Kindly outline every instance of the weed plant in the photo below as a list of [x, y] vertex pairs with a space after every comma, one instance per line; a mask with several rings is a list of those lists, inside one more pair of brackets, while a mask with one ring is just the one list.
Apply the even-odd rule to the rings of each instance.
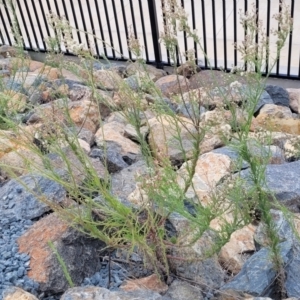
[[[243, 65], [234, 67], [232, 72], [247, 78], [248, 85], [242, 85], [237, 82], [228, 84], [228, 90], [217, 86], [217, 93], [223, 98], [218, 109], [220, 113], [230, 111], [232, 134], [222, 136], [225, 143], [237, 151], [239, 158], [234, 167], [236, 172], [224, 179], [223, 185], [213, 186], [206, 201], [197, 196], [197, 191], [193, 180], [205, 137], [215, 129], [215, 125], [204, 122], [201, 113], [201, 107], [206, 106], [208, 99], [200, 93], [189, 93], [187, 98], [182, 87], [179, 94], [172, 100], [183, 106], [188, 113], [188, 118], [182, 118], [172, 110], [152, 80], [142, 56], [143, 50], [139, 42], [131, 35], [128, 44], [138, 66], [136, 76], [140, 87], [134, 92], [125, 82], [121, 82], [118, 91], [119, 103], [106, 100], [98, 89], [98, 82], [92, 67], [95, 61], [93, 49], [87, 49], [73, 42], [72, 35], [73, 30], [65, 19], [52, 16], [50, 22], [55, 28], [57, 38], [47, 41], [52, 50], [45, 63], [62, 70], [67, 69], [82, 79], [91, 91], [91, 104], [104, 105], [112, 111], [117, 111], [134, 127], [143, 158], [147, 167], [144, 175], [138, 179], [140, 206], [127, 206], [112, 193], [111, 176], [107, 170], [104, 177], [100, 179], [88, 156], [80, 145], [77, 136], [82, 129], [75, 126], [69, 112], [67, 94], [61, 93], [61, 105], [59, 109], [65, 120], [55, 119], [56, 104], [53, 104], [53, 120], [47, 116], [43, 121], [43, 127], [37, 135], [32, 136], [25, 127], [17, 123], [5, 113], [6, 109], [1, 105], [1, 120], [19, 137], [19, 146], [30, 150], [38, 158], [36, 163], [23, 156], [27, 167], [34, 171], [61, 184], [68, 191], [68, 197], [74, 201], [73, 205], [66, 207], [58, 206], [40, 197], [47, 204], [64, 219], [80, 231], [105, 242], [109, 249], [121, 248], [131, 252], [136, 250], [144, 256], [144, 262], [162, 276], [170, 276], [170, 259], [189, 260], [188, 256], [173, 258], [171, 254], [173, 248], [190, 248], [204, 233], [213, 232], [215, 242], [202, 257], [194, 258], [201, 260], [217, 252], [229, 240], [231, 233], [253, 221], [253, 210], [259, 212], [261, 221], [266, 224], [274, 266], [279, 275], [281, 285], [284, 279], [283, 265], [279, 253], [279, 241], [270, 212], [271, 207], [281, 208], [274, 198], [270, 202], [270, 192], [266, 191], [265, 170], [270, 158], [270, 152], [259, 138], [254, 139], [249, 135], [253, 116], [266, 82], [292, 29], [292, 21], [289, 15], [289, 8], [283, 3], [280, 12], [275, 17], [279, 26], [277, 30], [272, 32], [277, 39], [277, 47], [272, 57], [269, 41], [261, 22], [257, 20], [255, 8], [246, 15], [241, 15], [241, 22], [245, 31], [245, 40], [241, 46], [236, 46], [243, 58]], [[161, 42], [168, 50], [178, 82], [182, 86], [176, 65], [178, 52], [181, 65], [186, 57], [190, 66], [197, 68], [193, 51], [182, 54], [177, 39], [178, 32], [183, 31], [204, 53], [201, 40], [188, 24], [188, 16], [175, 0], [164, 0], [163, 4], [164, 20], [164, 30], [161, 34]], [[141, 129], [144, 121], [150, 127], [145, 109], [145, 90], [156, 100], [146, 106], [153, 113], [167, 135], [171, 132], [173, 140], [181, 154], [180, 161], [171, 161], [168, 156], [168, 143], [163, 155], [158, 155], [155, 149], [151, 148]], [[166, 228], [167, 219], [179, 214], [185, 221], [186, 227], [175, 235], [170, 236]], [[80, 64], [68, 63], [56, 57], [62, 43], [80, 59]], [[57, 171], [46, 152], [59, 156], [66, 171], [64, 177]], [[246, 184], [239, 174], [245, 161], [249, 166], [252, 188], [245, 188]], [[26, 170], [16, 169], [4, 165], [0, 167], [11, 177]], [[186, 152], [182, 137], [183, 130], [187, 132], [193, 148]], [[76, 156], [76, 164], [66, 154], [66, 147]], [[103, 128], [103, 119], [100, 108], [98, 128]], [[232, 93], [239, 94], [239, 103], [233, 100]], [[218, 219], [218, 228], [212, 228], [211, 223]], [[79, 182], [76, 177], [76, 171], [84, 179]], [[238, 114], [240, 110], [244, 116], [241, 121]], [[109, 146], [104, 142], [103, 147], [106, 152]], [[43, 147], [33, 140], [43, 141]], [[87, 32], [91, 39], [98, 38]], [[6, 103], [5, 98], [1, 97], [1, 103]], [[20, 57], [20, 61], [25, 62], [25, 58]], [[184, 175], [180, 176], [179, 167]], [[192, 207], [193, 213], [186, 207]], [[111, 81], [116, 81], [112, 74]]]

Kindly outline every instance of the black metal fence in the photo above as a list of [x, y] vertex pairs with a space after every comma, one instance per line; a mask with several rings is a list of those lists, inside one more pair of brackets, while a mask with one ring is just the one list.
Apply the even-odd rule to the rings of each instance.
[[[12, 45], [16, 42], [13, 32], [13, 26], [19, 26], [23, 40], [24, 49], [30, 50], [49, 51], [48, 38], [56, 36], [56, 28], [52, 27], [48, 17], [52, 14], [65, 18], [73, 28], [72, 37], [74, 41], [93, 50], [95, 57], [106, 57], [113, 60], [121, 60], [134, 59], [133, 55], [128, 48], [128, 39], [131, 33], [139, 39], [144, 48], [144, 57], [147, 63], [152, 63], [159, 67], [172, 64], [167, 49], [159, 41], [160, 34], [164, 31], [162, 0], [24, 0], [0, 0], [0, 44], [7, 44]], [[179, 4], [186, 10], [189, 16], [189, 24], [192, 29], [196, 30], [201, 41], [202, 49], [191, 40], [184, 32], [177, 35], [179, 52], [185, 52], [189, 49], [194, 49], [197, 62], [203, 68], [209, 68], [230, 70], [234, 66], [238, 66], [242, 59], [235, 46], [243, 43], [244, 35], [244, 30], [239, 21], [239, 11], [245, 13], [254, 6], [258, 13], [258, 17], [263, 20], [267, 36], [269, 36], [271, 45], [276, 43], [272, 40], [271, 27], [279, 26], [270, 16], [279, 11], [282, 0], [178, 0]], [[297, 16], [296, 12], [300, 13], [300, 0], [285, 0], [290, 7], [290, 14], [294, 21], [294, 27], [275, 67], [272, 71], [272, 76], [294, 79], [300, 79], [300, 20]], [[73, 54], [62, 41], [59, 49], [67, 54]], [[179, 63], [179, 55], [178, 55], [175, 63]], [[203, 55], [203, 49], [207, 56]], [[13, 2], [13, 9], [10, 7]]]

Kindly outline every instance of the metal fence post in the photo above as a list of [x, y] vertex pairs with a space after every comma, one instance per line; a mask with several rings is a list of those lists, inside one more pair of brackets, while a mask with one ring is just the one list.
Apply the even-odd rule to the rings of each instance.
[[157, 20], [157, 16], [155, 0], [148, 0], [148, 6], [150, 19], [152, 35], [153, 44], [155, 57], [155, 63], [157, 68], [162, 69], [163, 69], [163, 64], [161, 54], [161, 50], [160, 45], [158, 40], [159, 38], [159, 32]]

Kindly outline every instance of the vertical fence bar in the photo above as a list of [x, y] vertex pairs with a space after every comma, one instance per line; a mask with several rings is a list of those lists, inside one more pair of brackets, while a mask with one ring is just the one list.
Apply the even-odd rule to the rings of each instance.
[[[186, 61], [187, 59], [187, 49], [188, 51], [187, 46], [187, 42], [186, 31], [184, 31], [184, 43], [185, 57]], [[184, 1], [185, 0], [181, 0], [181, 5], [183, 9], [185, 8]]]
[[116, 10], [115, 4], [115, 0], [112, 0], [113, 11], [114, 15], [116, 28], [117, 32], [118, 41], [120, 49], [121, 56], [123, 56], [123, 50], [121, 38], [120, 33], [118, 20]]
[[[259, 18], [259, 0], [256, 0], [255, 9], [256, 9], [255, 13], [256, 11], [256, 24], [257, 28], [255, 38], [256, 50], [255, 59], [256, 63], [255, 68], [255, 72], [258, 72], [257, 66], [258, 52], [258, 41], [259, 37], [258, 34]], [[261, 70], [258, 71], [261, 72]]]
[[135, 38], [137, 38], [137, 32], [135, 20], [135, 16], [133, 7], [132, 0], [129, 0], [131, 13], [133, 26]]
[[103, 0], [104, 8], [106, 19], [107, 24], [108, 28], [109, 35], [110, 41], [110, 45], [112, 48], [112, 50], [113, 58], [116, 59], [116, 56], [114, 46], [112, 35], [110, 24], [108, 16], [108, 12], [106, 2], [106, 0]]
[[[13, 26], [12, 21], [10, 17], [10, 15], [7, 4], [6, 5], [6, 0], [2, 0], [2, 4], [3, 3], [6, 14], [10, 27], [13, 33], [13, 31]], [[9, 32], [8, 34], [8, 38], [10, 42], [11, 45], [13, 45], [13, 44], [16, 40], [14, 36], [14, 33], [13, 36], [14, 41], [13, 42], [10, 38]], [[20, 31], [19, 21], [18, 24], [18, 30]], [[25, 49], [25, 45], [23, 40], [23, 46]], [[6, 29], [6, 26], [4, 22], [4, 26]]]
[[86, 42], [88, 49], [90, 49], [89, 37], [88, 36], [86, 24], [85, 20], [82, 6], [81, 1], [83, 0], [79, 0], [78, 2], [80, 13], [80, 18], [81, 16], [84, 31]]
[[[288, 63], [287, 76], [290, 77], [291, 62], [292, 48], [293, 31], [290, 32], [289, 42], [288, 59]], [[291, 0], [291, 17], [293, 20], [294, 16], [294, 0]]]
[[233, 15], [234, 21], [233, 19], [234, 23], [234, 67], [238, 66], [237, 65], [237, 11], [236, 0], [233, 0]]
[[[192, 17], [192, 22], [193, 30], [197, 29], [196, 28], [195, 13], [195, 9], [194, 0], [191, 0]], [[194, 43], [195, 57], [196, 65], [198, 65], [198, 53], [197, 44], [195, 40]]]
[[[0, 16], [4, 29], [5, 33], [7, 37], [7, 39], [10, 45], [12, 45], [12, 41], [11, 41], [9, 33], [7, 28], [6, 23], [4, 20], [4, 19], [1, 8], [0, 9]], [[3, 42], [4, 44], [4, 39], [2, 40]]]
[[27, 26], [26, 25], [25, 19], [24, 17], [23, 10], [21, 8], [19, 0], [17, 0], [16, 3], [18, 7], [20, 14], [23, 24], [27, 37], [29, 45], [29, 48], [32, 49], [33, 49], [32, 43], [30, 37]]
[[224, 49], [224, 70], [227, 71], [227, 37], [226, 20], [226, 0], [223, 0], [223, 33]]
[[[276, 68], [276, 76], [279, 76], [280, 60], [280, 56], [278, 56]], [[282, 6], [282, 0], [279, 0], [279, 14], [281, 13], [282, 9], [281, 4]], [[280, 27], [278, 25], [278, 31], [280, 31]]]
[[[143, 12], [142, 1], [140, 0], [139, 1], [140, 15], [141, 19], [143, 35], [144, 42], [146, 58], [146, 62], [149, 62], [149, 59], [148, 48], [146, 35], [145, 26]], [[121, 2], [123, 2], [122, 0]]]
[[217, 36], [216, 29], [216, 24], [215, 7], [215, 0], [212, 0], [212, 10], [213, 26], [213, 34], [214, 50], [214, 67], [216, 70], [218, 66], [217, 59], [217, 47], [216, 34]]
[[[55, 37], [57, 43], [58, 49], [58, 51], [61, 51], [61, 49], [58, 38], [58, 34], [56, 28], [55, 29], [55, 24], [53, 21], [52, 26], [54, 31]], [[48, 10], [51, 15], [52, 13], [50, 4], [51, 3], [47, 1], [46, 3], [47, 3]]]
[[207, 43], [206, 32], [206, 28], [205, 11], [205, 0], [201, 0], [202, 8], [202, 18], [203, 34], [203, 46], [205, 61], [205, 66], [206, 70], [208, 68], [207, 53]]
[[[268, 47], [270, 47], [269, 41], [270, 33], [270, 0], [268, 0], [267, 11], [267, 24], [266, 33], [268, 41]], [[269, 70], [269, 50], [267, 50], [266, 57], [266, 74], [268, 74]]]
[[[36, 9], [36, 5], [34, 0], [33, 1], [31, 0], [31, 2], [33, 9], [35, 17], [37, 21], [38, 29], [39, 27], [40, 36], [41, 36], [44, 49], [45, 51], [46, 49], [46, 45], [44, 40], [45, 40], [44, 34], [43, 34], [41, 25], [40, 21], [40, 17], [39, 19], [38, 14]], [[38, 49], [41, 50], [39, 46], [39, 44], [37, 44]], [[34, 32], [34, 27], [33, 30]]]
[[[247, 14], [248, 12], [248, 2], [249, 1], [245, 0], [244, 5], [244, 13]], [[245, 25], [244, 32], [244, 37], [246, 42], [247, 34], [247, 30], [248, 32], [247, 25]], [[246, 60], [245, 62], [245, 71], [249, 70], [248, 69], [248, 65]]]
[[103, 29], [102, 22], [100, 16], [98, 2], [98, 0], [94, 1], [95, 5], [97, 16], [98, 23], [100, 31], [102, 41], [103, 49], [105, 57], [106, 59], [107, 57], [107, 47], [105, 41]]
[[72, 0], [70, 0], [70, 5], [72, 12], [73, 18], [75, 25], [75, 29], [76, 31], [79, 44], [81, 44], [82, 43], [81, 36], [79, 32], [79, 28], [76, 16], [74, 5]]
[[[28, 2], [26, 1], [24, 1], [25, 8], [29, 21], [33, 34], [34, 40], [35, 43], [37, 48], [38, 48], [38, 41], [34, 26], [32, 19], [32, 16], [31, 18], [29, 9], [28, 5]], [[32, 47], [31, 47], [32, 49], [34, 48]], [[25, 26], [27, 26], [26, 24]]]
[[[69, 25], [70, 21], [68, 13], [66, 6], [65, 1], [62, 1], [62, 4], [65, 17]], [[66, 48], [66, 53], [70, 53], [69, 49], [68, 48], [67, 46]], [[73, 39], [73, 35], [71, 32], [71, 36]]]
[[[165, 4], [164, 0], [161, 0], [162, 7], [163, 23], [166, 28], [167, 24], [165, 13], [164, 10], [165, 12]], [[168, 65], [171, 65], [170, 54], [169, 49], [168, 51], [168, 47], [166, 50], [167, 54]], [[164, 30], [165, 31], [166, 31], [165, 27]]]
[[[124, 1], [122, 0], [120, 0], [122, 13], [124, 25], [125, 27], [125, 31], [127, 42], [129, 38], [128, 28], [127, 21], [127, 19], [124, 6]], [[131, 49], [128, 49], [129, 59], [132, 60], [132, 54], [130, 50]]]
[[87, 3], [88, 13], [92, 29], [93, 38], [95, 45], [96, 54], [99, 59], [100, 55], [100, 54], [97, 41], [95, 29], [94, 23], [93, 21], [91, 9], [89, 1], [87, 1]]
[[159, 37], [159, 33], [157, 19], [157, 14], [155, 0], [148, 0], [148, 5], [150, 20], [151, 28], [153, 43], [155, 59], [156, 68], [163, 69], [163, 65], [161, 55], [161, 51], [159, 41], [158, 42]]
[[[50, 38], [50, 34], [49, 25], [47, 21], [46, 14], [45, 16], [45, 11], [41, 3], [42, 0], [39, 0], [39, 5], [41, 13], [42, 11], [43, 22], [44, 22], [48, 38], [49, 36]], [[47, 46], [46, 44], [45, 48], [46, 51]], [[45, 45], [46, 43], [44, 40]]]

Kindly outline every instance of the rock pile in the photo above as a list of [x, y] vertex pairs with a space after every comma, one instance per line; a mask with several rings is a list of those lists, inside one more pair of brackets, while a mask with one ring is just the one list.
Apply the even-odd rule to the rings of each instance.
[[[14, 79], [10, 76], [12, 65], [16, 63], [14, 50], [5, 46], [0, 52], [10, 54], [0, 59], [0, 75], [5, 85], [0, 95], [26, 135], [19, 136], [8, 128], [2, 128], [0, 134], [0, 293], [3, 299], [59, 299], [63, 300], [96, 299], [269, 299], [278, 299], [279, 289], [288, 297], [300, 298], [300, 243], [296, 235], [300, 233], [299, 211], [300, 200], [300, 89], [284, 89], [278, 86], [266, 85], [253, 112], [250, 137], [264, 139], [267, 131], [269, 140], [262, 148], [251, 147], [253, 153], [263, 156], [270, 148], [271, 154], [266, 170], [266, 184], [263, 188], [274, 196], [290, 213], [289, 219], [295, 219], [295, 229], [291, 226], [286, 215], [274, 208], [271, 212], [272, 218], [280, 239], [280, 254], [284, 276], [280, 287], [276, 286], [276, 272], [272, 261], [263, 222], [252, 223], [234, 232], [218, 253], [204, 259], [200, 259], [214, 239], [214, 232], [220, 225], [218, 220], [213, 220], [210, 231], [205, 232], [191, 247], [185, 219], [173, 213], [168, 220], [177, 234], [187, 234], [181, 246], [171, 251], [170, 262], [173, 280], [166, 285], [144, 264], [142, 256], [138, 253], [127, 254], [120, 251], [108, 251], [104, 242], [77, 231], [55, 213], [48, 204], [63, 206], [78, 205], [61, 185], [51, 179], [37, 174], [43, 163], [41, 157], [29, 152], [25, 145], [31, 141], [50, 159], [53, 173], [68, 181], [68, 170], [72, 171], [74, 182], [79, 186], [84, 185], [86, 173], [85, 166], [64, 143], [65, 136], [59, 130], [60, 126], [69, 127], [70, 136], [76, 130], [78, 143], [85, 153], [99, 178], [104, 180], [107, 170], [111, 176], [111, 193], [124, 204], [134, 209], [143, 205], [146, 197], [140, 188], [137, 175], [142, 176], [147, 170], [137, 133], [121, 113], [124, 108], [130, 106], [133, 97], [139, 97], [139, 105], [144, 112], [139, 122], [144, 141], [149, 143], [153, 155], [160, 165], [167, 158], [177, 171], [179, 185], [183, 186], [189, 164], [188, 160], [193, 156], [193, 125], [191, 116], [198, 115], [206, 131], [201, 142], [193, 180], [194, 187], [186, 190], [186, 199], [200, 199], [203, 206], [210, 202], [210, 191], [218, 189], [226, 178], [234, 175], [239, 154], [224, 143], [247, 118], [241, 107], [241, 103], [247, 104], [253, 92], [250, 85], [242, 78], [213, 72], [220, 88], [216, 89], [210, 75], [207, 83], [207, 70], [193, 75], [182, 67], [178, 70], [182, 75], [168, 75], [163, 71], [147, 65], [147, 73], [134, 62], [125, 66], [112, 65], [108, 68], [95, 64], [93, 73], [96, 93], [86, 84], [87, 74], [82, 71], [82, 79], [72, 75], [68, 71], [50, 67], [38, 62], [28, 60], [18, 71]], [[51, 152], [51, 138], [53, 133], [71, 164], [67, 165], [55, 154]], [[158, 118], [154, 107], [171, 108], [179, 117], [180, 122], [175, 124], [167, 113]], [[56, 254], [50, 246], [49, 240], [63, 260], [75, 286], [71, 288]], [[244, 161], [240, 175], [251, 186], [249, 164]], [[154, 94], [151, 87], [144, 84], [146, 78], [152, 80], [161, 95]], [[226, 101], [236, 104], [237, 118], [233, 118]], [[133, 93], [127, 96], [120, 87], [125, 84]], [[180, 92], [185, 100], [184, 106], [177, 101]], [[196, 111], [192, 103], [195, 96], [199, 104]], [[181, 136], [181, 142], [173, 138], [176, 131]], [[28, 159], [35, 164], [35, 168], [29, 168]], [[104, 201], [98, 193], [93, 200]], [[9, 170], [13, 170], [18, 177], [13, 179]], [[37, 197], [43, 197], [47, 202], [38, 202]], [[69, 113], [67, 117], [62, 111], [66, 108]], [[118, 107], [119, 111], [112, 111], [112, 106]], [[180, 260], [175, 257], [184, 257], [190, 260]]]

